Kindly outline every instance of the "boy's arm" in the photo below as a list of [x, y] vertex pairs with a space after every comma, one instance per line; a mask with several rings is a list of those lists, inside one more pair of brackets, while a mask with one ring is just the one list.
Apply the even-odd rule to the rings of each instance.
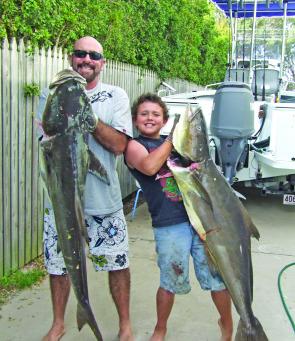
[[157, 148], [150, 153], [146, 149], [145, 147], [135, 140], [131, 140], [128, 144], [125, 155], [125, 159], [129, 167], [134, 168], [146, 175], [151, 176], [157, 173], [169, 156], [173, 148], [172, 139], [175, 128], [179, 120], [180, 115], [175, 115], [174, 123], [171, 131], [164, 142]]
[[146, 149], [143, 145], [138, 142], [134, 140], [129, 141], [126, 151], [125, 156], [126, 161], [129, 167], [134, 168], [146, 175], [151, 176], [157, 173], [167, 159], [171, 152], [173, 147], [172, 142], [167, 138], [161, 145], [150, 153]]

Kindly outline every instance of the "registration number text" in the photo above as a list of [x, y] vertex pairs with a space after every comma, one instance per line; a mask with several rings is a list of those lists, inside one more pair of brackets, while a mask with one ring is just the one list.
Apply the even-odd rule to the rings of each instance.
[[295, 195], [289, 194], [284, 194], [283, 200], [283, 204], [288, 205], [295, 205]]

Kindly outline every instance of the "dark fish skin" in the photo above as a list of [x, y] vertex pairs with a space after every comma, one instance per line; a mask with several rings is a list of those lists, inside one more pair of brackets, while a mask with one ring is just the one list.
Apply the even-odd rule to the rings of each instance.
[[45, 183], [51, 200], [55, 218], [59, 242], [77, 301], [77, 323], [79, 331], [87, 322], [98, 340], [103, 340], [89, 302], [86, 267], [86, 261], [84, 248], [87, 237], [83, 211], [84, 203], [84, 189], [87, 172], [90, 171], [108, 183], [108, 178], [104, 168], [88, 148], [87, 141], [88, 132], [94, 129], [95, 121], [89, 101], [84, 91], [83, 78], [73, 70], [65, 70], [56, 75], [56, 80], [50, 85], [51, 93], [47, 101], [42, 120], [44, 131], [50, 138], [41, 142]]
[[184, 203], [191, 222], [204, 241], [212, 267], [220, 273], [231, 296], [236, 309], [240, 317], [238, 328], [235, 337], [235, 341], [263, 341], [268, 339], [260, 323], [254, 315], [252, 310], [253, 288], [253, 280], [250, 237], [253, 236], [259, 240], [259, 233], [243, 205], [234, 193], [231, 187], [218, 169], [209, 155], [208, 139], [206, 127], [201, 108], [197, 108], [195, 113], [186, 112], [181, 118], [174, 134], [173, 142], [176, 150], [181, 156], [173, 156], [168, 161], [168, 165], [174, 175], [183, 197]]
[[64, 133], [71, 129], [76, 129], [80, 133], [85, 134], [94, 130], [96, 124], [96, 120], [93, 114], [90, 102], [85, 92], [84, 91], [85, 79], [73, 70], [65, 69], [57, 74], [50, 85], [49, 84], [50, 93], [48, 97], [42, 119], [42, 127], [47, 136], [53, 136], [60, 133]]

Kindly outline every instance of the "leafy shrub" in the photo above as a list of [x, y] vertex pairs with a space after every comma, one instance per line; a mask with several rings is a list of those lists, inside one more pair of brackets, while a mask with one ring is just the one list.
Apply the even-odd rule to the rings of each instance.
[[10, 38], [14, 37], [18, 39], [22, 38], [30, 43], [32, 47], [38, 45], [47, 47], [56, 45], [65, 49], [70, 50], [74, 41], [78, 38], [87, 35], [95, 36], [102, 44], [107, 58], [136, 65], [155, 71], [162, 79], [169, 78], [181, 78], [201, 84], [219, 81], [224, 77], [226, 64], [228, 40], [227, 27], [223, 24], [224, 20], [217, 14], [214, 6], [207, 0], [135, 0], [131, 1], [121, 0], [102, 0], [98, 1], [80, 0], [2, 0], [0, 4], [0, 38], [6, 36]]

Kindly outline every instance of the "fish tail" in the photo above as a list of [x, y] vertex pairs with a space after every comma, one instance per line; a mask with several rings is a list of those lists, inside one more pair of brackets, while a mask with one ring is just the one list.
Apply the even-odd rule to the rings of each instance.
[[77, 322], [78, 330], [80, 331], [86, 323], [87, 324], [88, 324], [92, 330], [95, 335], [97, 340], [99, 341], [103, 341], [103, 340], [102, 336], [91, 309], [86, 309], [80, 304], [78, 304], [77, 309]]
[[254, 317], [254, 321], [250, 324], [246, 324], [245, 322], [240, 319], [235, 337], [235, 341], [268, 341], [268, 339], [264, 331], [262, 326], [258, 320]]

